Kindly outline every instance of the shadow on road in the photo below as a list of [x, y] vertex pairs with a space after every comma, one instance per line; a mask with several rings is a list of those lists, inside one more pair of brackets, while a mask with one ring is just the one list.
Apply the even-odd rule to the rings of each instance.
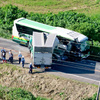
[[95, 73], [96, 63], [95, 61], [83, 60], [81, 61], [72, 62], [70, 61], [66, 61], [62, 63], [63, 62], [53, 62], [52, 69], [60, 71], [65, 73], [74, 74], [91, 74]]

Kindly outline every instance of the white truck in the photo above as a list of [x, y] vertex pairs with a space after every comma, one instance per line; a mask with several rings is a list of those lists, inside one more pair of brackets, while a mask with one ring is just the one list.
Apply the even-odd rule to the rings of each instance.
[[31, 41], [30, 39], [31, 48], [30, 46], [31, 50], [31, 56], [33, 60], [33, 62], [31, 63], [33, 63], [35, 67], [47, 69], [50, 69], [52, 64], [53, 53], [54, 54], [56, 54], [57, 56], [56, 52], [54, 53], [54, 50], [57, 49], [58, 44], [59, 46], [59, 41], [55, 34], [50, 34], [46, 35], [45, 33], [37, 32], [33, 32], [33, 36]]

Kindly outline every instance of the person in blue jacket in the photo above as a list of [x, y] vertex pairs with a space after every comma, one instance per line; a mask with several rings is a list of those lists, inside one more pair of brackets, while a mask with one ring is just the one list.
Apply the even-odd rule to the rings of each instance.
[[23, 55], [21, 60], [22, 64], [23, 69], [24, 68], [25, 60], [24, 56]]
[[1, 50], [1, 57], [3, 60], [3, 53], [7, 54], [6, 53], [6, 51], [3, 47]]
[[29, 73], [33, 74], [32, 73], [32, 69], [33, 69], [32, 63], [30, 63], [29, 68]]

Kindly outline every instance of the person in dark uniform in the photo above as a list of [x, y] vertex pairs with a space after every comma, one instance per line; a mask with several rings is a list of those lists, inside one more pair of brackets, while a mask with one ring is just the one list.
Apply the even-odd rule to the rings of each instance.
[[33, 67], [31, 62], [29, 68], [29, 73], [33, 74], [32, 73], [32, 71]]
[[3, 63], [5, 61], [7, 64], [6, 57], [6, 53], [3, 49], [2, 54]]
[[23, 69], [24, 68], [25, 60], [24, 56], [23, 55], [21, 60], [22, 64]]
[[13, 65], [13, 53], [11, 51], [11, 56], [10, 61]]

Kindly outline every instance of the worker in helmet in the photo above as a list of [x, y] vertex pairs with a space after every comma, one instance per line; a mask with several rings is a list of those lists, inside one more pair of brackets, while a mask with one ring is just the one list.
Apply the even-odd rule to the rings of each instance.
[[32, 73], [32, 71], [33, 67], [31, 62], [29, 68], [29, 73], [33, 74]]
[[23, 55], [21, 60], [22, 64], [23, 69], [24, 68], [25, 60], [24, 56]]

